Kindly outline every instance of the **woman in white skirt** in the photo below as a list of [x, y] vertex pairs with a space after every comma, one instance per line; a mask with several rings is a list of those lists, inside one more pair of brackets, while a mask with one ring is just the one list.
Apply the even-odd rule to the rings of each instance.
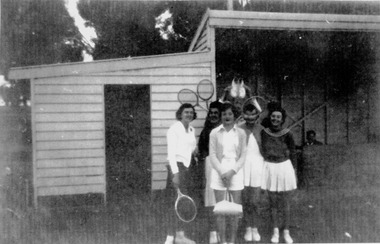
[[249, 103], [243, 107], [243, 115], [245, 123], [240, 126], [247, 134], [247, 150], [245, 163], [243, 168], [244, 170], [244, 189], [242, 193], [243, 209], [243, 224], [246, 229], [244, 236], [245, 241], [249, 242], [254, 241], [259, 242], [261, 239], [258, 229], [260, 222], [259, 210], [261, 198], [261, 189], [262, 175], [264, 160], [260, 150], [261, 142], [261, 138], [260, 134], [263, 126], [258, 123], [258, 120], [262, 111], [260, 106], [256, 103], [256, 104]]
[[211, 182], [211, 171], [212, 169], [210, 161], [209, 152], [209, 140], [211, 131], [215, 128], [220, 125], [220, 108], [222, 103], [215, 101], [210, 104], [209, 109], [203, 129], [199, 137], [198, 146], [198, 164], [201, 168], [200, 172], [196, 180], [197, 181], [201, 181], [202, 187], [198, 190], [202, 191], [201, 197], [204, 198], [204, 206], [204, 210], [206, 214], [208, 222], [209, 232], [210, 230], [209, 244], [218, 244], [216, 221], [212, 211], [215, 204], [215, 198], [214, 193], [210, 186]]
[[273, 227], [274, 228], [271, 240], [272, 243], [279, 243], [279, 212], [283, 212], [284, 220], [284, 238], [286, 243], [294, 243], [289, 233], [290, 217], [290, 193], [297, 188], [295, 172], [292, 163], [295, 164], [296, 156], [295, 143], [292, 134], [289, 129], [283, 129], [282, 126], [286, 118], [286, 111], [279, 106], [270, 110], [268, 116], [270, 123], [270, 127], [261, 131], [261, 135], [262, 151], [264, 159], [264, 167], [261, 188], [268, 191]]
[[[241, 204], [241, 192], [244, 187], [244, 176], [242, 168], [245, 162], [246, 146], [246, 135], [244, 131], [236, 126], [235, 121], [238, 115], [238, 110], [230, 103], [224, 103], [221, 108], [221, 113], [222, 125], [219, 126], [212, 130], [210, 136], [209, 155], [212, 168], [211, 177], [211, 182], [210, 186], [214, 190], [216, 202], [224, 200], [226, 192], [231, 194], [235, 203]], [[217, 225], [220, 239], [220, 243], [235, 243], [238, 225], [238, 216], [217, 216]], [[229, 231], [226, 229], [227, 221], [230, 227]], [[227, 236], [230, 239], [227, 241]]]

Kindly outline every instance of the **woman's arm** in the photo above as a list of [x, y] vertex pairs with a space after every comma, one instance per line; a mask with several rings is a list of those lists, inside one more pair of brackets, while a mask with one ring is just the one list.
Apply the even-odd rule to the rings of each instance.
[[287, 136], [286, 143], [290, 153], [289, 156], [290, 159], [293, 165], [296, 166], [297, 164], [297, 156], [296, 147], [294, 139], [293, 134], [289, 131]]
[[179, 172], [176, 160], [176, 146], [178, 142], [178, 140], [177, 136], [173, 127], [172, 127], [168, 130], [167, 135], [167, 148], [169, 165], [170, 165], [172, 173], [175, 174]]
[[218, 146], [217, 137], [217, 133], [216, 131], [212, 131], [210, 135], [209, 148], [209, 155], [212, 168], [214, 168], [219, 174], [220, 176], [222, 173], [221, 164], [218, 158], [217, 157], [217, 149], [218, 151], [217, 144]]
[[239, 157], [237, 160], [237, 162], [233, 169], [235, 172], [236, 173], [242, 168], [245, 162], [246, 156], [246, 150], [247, 146], [246, 141], [247, 140], [246, 137], [247, 137], [245, 132], [242, 130], [241, 129], [238, 133], [239, 139], [240, 152], [237, 152], [237, 155], [239, 155]]
[[209, 152], [209, 135], [210, 131], [205, 128], [206, 129], [203, 129], [199, 137], [198, 146], [198, 158], [199, 160], [203, 160], [208, 156]]

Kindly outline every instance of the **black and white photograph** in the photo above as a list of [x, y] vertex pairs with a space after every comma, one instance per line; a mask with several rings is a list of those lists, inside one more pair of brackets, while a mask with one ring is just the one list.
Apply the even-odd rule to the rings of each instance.
[[0, 0], [0, 244], [244, 244], [267, 243], [380, 243], [380, 0]]

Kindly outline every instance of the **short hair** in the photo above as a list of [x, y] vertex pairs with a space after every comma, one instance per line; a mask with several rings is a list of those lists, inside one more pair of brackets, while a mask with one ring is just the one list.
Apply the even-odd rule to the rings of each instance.
[[243, 113], [248, 112], [246, 111], [251, 111], [255, 110], [259, 112], [257, 108], [251, 103], [249, 103], [243, 107]]
[[270, 114], [273, 111], [280, 111], [281, 108], [282, 110], [281, 103], [279, 102], [275, 101], [271, 101], [267, 104], [267, 108]]
[[234, 115], [234, 118], [238, 118], [238, 117], [240, 113], [237, 108], [237, 107], [233, 105], [233, 104], [229, 102], [226, 102], [222, 104], [220, 112], [222, 113], [223, 112], [229, 109], [231, 109]]
[[183, 111], [187, 108], [192, 108], [194, 113], [193, 119], [194, 121], [197, 117], [197, 113], [195, 111], [194, 106], [188, 103], [183, 103], [185, 104], [182, 104], [176, 112], [176, 118], [177, 120], [181, 120], [181, 116]]
[[313, 134], [314, 134], [315, 137], [316, 133], [314, 130], [308, 130], [306, 133], [307, 136]]
[[268, 118], [270, 119], [270, 117], [273, 112], [280, 112], [282, 115], [282, 124], [285, 122], [287, 115], [286, 116], [286, 111], [281, 107], [277, 107], [279, 106], [275, 107], [271, 110], [270, 110], [268, 114]]
[[213, 101], [215, 102], [211, 102], [209, 106], [209, 109], [214, 108], [216, 108], [220, 111], [222, 103], [218, 101]]
[[213, 101], [215, 102], [210, 103], [207, 115], [207, 119], [209, 116], [212, 108], [213, 109], [217, 109], [219, 114], [221, 113], [221, 107], [222, 103], [218, 101]]

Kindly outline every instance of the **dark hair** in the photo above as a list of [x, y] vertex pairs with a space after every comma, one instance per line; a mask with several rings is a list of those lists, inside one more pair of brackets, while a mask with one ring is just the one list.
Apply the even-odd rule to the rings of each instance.
[[270, 114], [271, 113], [274, 111], [280, 111], [282, 109], [281, 104], [280, 102], [275, 101], [271, 101], [267, 104], [267, 108]]
[[286, 112], [283, 108], [279, 107], [277, 107], [273, 108], [273, 109], [269, 111], [268, 116], [269, 120], [271, 115], [274, 112], [280, 112], [282, 115], [282, 125], [285, 121], [287, 116], [286, 113]]
[[316, 133], [314, 130], [308, 130], [306, 133], [307, 136], [313, 134], [315, 137]]
[[249, 103], [243, 107], [243, 113], [248, 112], [246, 111], [250, 111], [257, 110], [257, 108], [251, 103]]
[[195, 111], [194, 106], [188, 103], [183, 103], [185, 104], [182, 104], [176, 112], [176, 118], [177, 120], [181, 120], [181, 116], [183, 111], [187, 108], [192, 108], [194, 113], [193, 119], [194, 121], [197, 117], [197, 113]]
[[213, 101], [215, 102], [211, 102], [209, 106], [209, 109], [214, 108], [216, 108], [220, 111], [222, 103], [218, 101]]
[[218, 101], [213, 101], [215, 102], [210, 103], [207, 115], [207, 117], [210, 115], [211, 109], [217, 109], [220, 114], [221, 112], [221, 107], [222, 103]]
[[238, 119], [238, 117], [240, 113], [236, 107], [236, 105], [235, 107], [232, 103], [228, 102], [226, 102], [222, 104], [220, 112], [222, 113], [223, 112], [229, 109], [231, 109], [234, 115], [235, 120], [237, 117]]

